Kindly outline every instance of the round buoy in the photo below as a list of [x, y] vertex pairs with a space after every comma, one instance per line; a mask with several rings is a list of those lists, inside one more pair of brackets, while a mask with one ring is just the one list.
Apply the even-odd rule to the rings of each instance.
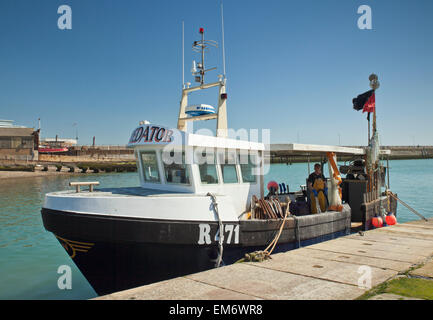
[[279, 187], [277, 182], [273, 181], [270, 181], [267, 186], [267, 188], [270, 192], [272, 187], [273, 188], [276, 190], [278, 190], [278, 186]]
[[381, 217], [376, 216], [372, 218], [372, 223], [374, 227], [379, 228], [383, 226], [383, 221]]
[[397, 223], [397, 219], [393, 213], [391, 211], [385, 218], [386, 224], [389, 225], [395, 225]]

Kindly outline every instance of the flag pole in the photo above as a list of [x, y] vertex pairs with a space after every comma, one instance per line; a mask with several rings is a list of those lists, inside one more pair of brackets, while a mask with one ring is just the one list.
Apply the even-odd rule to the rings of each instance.
[[370, 142], [370, 117], [368, 114], [368, 143], [367, 146]]
[[373, 134], [374, 135], [376, 131], [376, 108], [375, 106], [373, 113], [373, 126], [372, 130]]
[[[373, 94], [375, 94], [375, 90], [379, 88], [380, 84], [378, 80], [378, 76], [374, 73], [369, 76], [370, 84], [370, 86], [373, 90]], [[372, 129], [373, 137], [376, 131], [376, 106], [373, 111], [373, 131]]]
[[[371, 164], [373, 171], [372, 177], [373, 179], [373, 186], [372, 184], [373, 190], [371, 191], [375, 192], [378, 198], [380, 197], [380, 181], [379, 172], [376, 170], [380, 167], [379, 164], [379, 160], [375, 158], [376, 162], [373, 164]], [[370, 83], [370, 87], [373, 89], [373, 93], [375, 96], [375, 90], [379, 88], [380, 84], [378, 80], [378, 76], [374, 73], [369, 76]], [[377, 128], [376, 127], [376, 104], [373, 111], [373, 125], [372, 130], [373, 140], [375, 136]], [[378, 144], [378, 141], [374, 142]]]

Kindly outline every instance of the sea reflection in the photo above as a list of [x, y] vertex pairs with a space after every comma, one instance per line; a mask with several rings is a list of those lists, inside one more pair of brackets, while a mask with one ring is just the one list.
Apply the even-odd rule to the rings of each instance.
[[[69, 189], [69, 181], [100, 181], [102, 187], [138, 186], [138, 179], [136, 173], [111, 174], [61, 175], [41, 177], [10, 179], [0, 179], [0, 299], [88, 299], [97, 295], [52, 234], [44, 229], [40, 211], [43, 205], [45, 193]], [[72, 268], [73, 276], [73, 290], [58, 290], [57, 281], [59, 276], [57, 272], [58, 266], [67, 264]]]

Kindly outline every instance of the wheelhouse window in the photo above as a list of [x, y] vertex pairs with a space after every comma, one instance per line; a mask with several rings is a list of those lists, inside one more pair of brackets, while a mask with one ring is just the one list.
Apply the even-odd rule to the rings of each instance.
[[216, 159], [214, 152], [203, 151], [198, 148], [195, 151], [195, 161], [198, 165], [200, 174], [200, 179], [202, 184], [218, 184], [219, 181], [217, 172]]
[[145, 152], [140, 152], [141, 161], [143, 170], [143, 177], [145, 182], [156, 183], [160, 183], [160, 178], [157, 158], [156, 151], [143, 151]]
[[257, 181], [256, 169], [257, 167], [257, 157], [254, 155], [241, 153], [239, 156], [239, 160], [241, 172], [242, 180], [245, 183], [256, 183]]
[[170, 151], [170, 158], [174, 159], [173, 163], [169, 164], [164, 163], [164, 170], [165, 178], [167, 183], [182, 184], [190, 184], [189, 173], [188, 168], [186, 164], [185, 158], [185, 154], [186, 153], [182, 152], [181, 163], [176, 163], [179, 161], [175, 161], [179, 158], [174, 155], [174, 151]]
[[[226, 183], [238, 183], [238, 178], [236, 170], [236, 151], [234, 150], [225, 150], [225, 152], [220, 154], [221, 172], [222, 172], [223, 182]], [[224, 156], [223, 159], [222, 158], [221, 160], [222, 156]]]

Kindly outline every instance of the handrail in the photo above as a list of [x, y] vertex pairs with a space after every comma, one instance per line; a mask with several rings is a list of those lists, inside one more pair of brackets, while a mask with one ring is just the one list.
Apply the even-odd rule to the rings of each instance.
[[89, 186], [89, 192], [93, 192], [93, 186], [95, 185], [99, 185], [99, 182], [95, 181], [96, 182], [71, 182], [70, 181], [69, 186], [75, 186], [76, 188], [76, 193], [80, 193], [80, 186]]

